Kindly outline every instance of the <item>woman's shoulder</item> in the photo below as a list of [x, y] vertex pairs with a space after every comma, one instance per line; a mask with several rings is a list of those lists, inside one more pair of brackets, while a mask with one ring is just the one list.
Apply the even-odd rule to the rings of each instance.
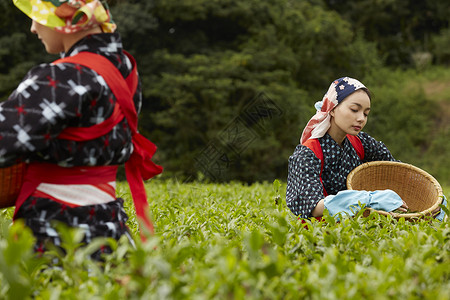
[[357, 136], [359, 137], [364, 147], [377, 146], [380, 144], [383, 144], [383, 142], [378, 140], [367, 133], [361, 131]]
[[38, 93], [43, 91], [50, 87], [55, 87], [59, 85], [64, 84], [71, 86], [74, 85], [69, 85], [74, 79], [79, 77], [80, 69], [73, 65], [66, 64], [59, 66], [52, 63], [41, 63], [31, 68], [24, 77], [21, 82], [16, 89], [15, 92], [21, 93], [26, 90], [33, 93]]
[[367, 133], [362, 131], [360, 132], [359, 132], [357, 136], [359, 137], [361, 141], [364, 141], [375, 140], [374, 138]]
[[312, 163], [310, 162], [316, 163], [320, 163], [320, 161], [314, 153], [310, 148], [304, 145], [300, 144], [298, 144], [295, 149], [292, 155], [289, 157], [289, 161], [291, 162]]
[[26, 76], [38, 79], [39, 78], [43, 78], [47, 79], [54, 78], [58, 78], [59, 83], [65, 79], [75, 78], [90, 77], [94, 77], [98, 76], [94, 71], [86, 67], [81, 67], [75, 63], [67, 62], [62, 61], [57, 63], [56, 61], [48, 63], [42, 63], [31, 68]]
[[361, 140], [364, 150], [368, 155], [365, 156], [367, 161], [368, 160], [395, 160], [386, 145], [381, 141], [379, 141], [374, 138], [368, 134], [364, 132], [359, 132], [358, 136]]
[[365, 149], [374, 147], [375, 146], [379, 144], [380, 142], [370, 135], [367, 133], [362, 131], [357, 135], [361, 141], [362, 144]]
[[47, 99], [50, 97], [55, 99], [59, 102], [70, 102], [74, 99], [79, 100], [88, 101], [105, 91], [107, 87], [103, 80], [98, 80], [98, 74], [94, 71], [88, 68], [81, 68], [75, 64], [65, 63], [60, 64], [46, 63], [42, 63], [30, 69], [17, 87], [10, 95], [9, 99], [13, 99], [21, 95], [28, 99], [34, 98], [37, 99]]

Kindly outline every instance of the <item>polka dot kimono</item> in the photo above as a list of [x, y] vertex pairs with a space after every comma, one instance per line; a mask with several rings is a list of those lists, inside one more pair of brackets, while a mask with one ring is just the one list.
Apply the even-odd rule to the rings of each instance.
[[[341, 191], [346, 189], [346, 178], [351, 171], [362, 163], [370, 161], [395, 161], [395, 160], [385, 145], [362, 131], [358, 136], [361, 140], [364, 150], [364, 160], [361, 161], [352, 145], [346, 137], [341, 147], [327, 134], [320, 138], [319, 140], [324, 156], [324, 166], [322, 176], [324, 186], [328, 194], [333, 195]], [[296, 148], [294, 152], [289, 159], [286, 198], [287, 205], [292, 212], [299, 217], [306, 218], [310, 217], [313, 210], [319, 201], [324, 198], [323, 186], [320, 181], [320, 176], [321, 162], [309, 148], [300, 144]]]

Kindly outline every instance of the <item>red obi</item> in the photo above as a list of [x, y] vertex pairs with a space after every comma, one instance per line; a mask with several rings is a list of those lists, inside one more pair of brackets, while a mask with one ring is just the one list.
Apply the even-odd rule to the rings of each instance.
[[[57, 60], [52, 64], [65, 63], [70, 63], [82, 65], [95, 71], [102, 76], [117, 99], [116, 105], [113, 113], [108, 119], [101, 123], [90, 127], [82, 128], [74, 127], [65, 129], [58, 138], [79, 141], [84, 141], [97, 138], [107, 133], [125, 117], [132, 132], [132, 141], [134, 149], [130, 158], [125, 164], [126, 177], [130, 187], [138, 219], [143, 222], [149, 231], [153, 234], [153, 226], [147, 214], [148, 203], [143, 181], [148, 179], [162, 172], [162, 167], [155, 164], [151, 159], [157, 148], [153, 143], [137, 132], [138, 117], [134, 106], [133, 99], [138, 83], [136, 63], [133, 57], [125, 52], [133, 65], [133, 71], [125, 80], [118, 69], [106, 58], [98, 54], [87, 52], [82, 52], [74, 56]], [[77, 167], [65, 168], [50, 164], [33, 163], [28, 166], [21, 191], [16, 203], [16, 212], [27, 198], [32, 195], [40, 183], [73, 184], [99, 184], [109, 181], [115, 181], [117, 166], [87, 167]]]

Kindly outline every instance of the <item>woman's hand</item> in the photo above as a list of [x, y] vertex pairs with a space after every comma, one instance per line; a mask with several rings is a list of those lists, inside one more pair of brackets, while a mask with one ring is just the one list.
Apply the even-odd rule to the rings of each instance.
[[441, 210], [441, 208], [439, 205], [435, 210], [431, 212], [431, 214], [433, 217], [439, 214]]
[[315, 217], [319, 217], [323, 216], [324, 206], [324, 199], [321, 199], [317, 204], [316, 206], [312, 212], [312, 216]]
[[403, 199], [402, 201], [402, 205], [398, 208], [396, 209], [402, 212], [406, 212], [408, 211], [408, 207], [405, 201]]

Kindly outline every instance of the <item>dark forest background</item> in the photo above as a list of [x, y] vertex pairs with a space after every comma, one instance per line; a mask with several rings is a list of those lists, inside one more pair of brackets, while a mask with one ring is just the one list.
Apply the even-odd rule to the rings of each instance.
[[[116, 1], [109, 2], [125, 47], [136, 57], [143, 84], [144, 104], [140, 119], [140, 130], [159, 147], [155, 160], [166, 168], [162, 177], [175, 177], [179, 180], [206, 180], [218, 181], [239, 180], [247, 182], [286, 180], [287, 161], [297, 144], [304, 125], [314, 112], [313, 104], [322, 98], [332, 80], [344, 76], [354, 77], [362, 81], [373, 93], [372, 110], [365, 131], [387, 145], [396, 158], [420, 167], [431, 173], [443, 184], [450, 184], [450, 30], [449, 26], [450, 6], [445, 0], [366, 0], [360, 1], [290, 0], [206, 0]], [[38, 39], [29, 32], [30, 20], [12, 5], [12, 1], [1, 0], [0, 7], [3, 11], [0, 23], [0, 98], [5, 100], [31, 67], [38, 63], [51, 61], [57, 58], [47, 54]]]

